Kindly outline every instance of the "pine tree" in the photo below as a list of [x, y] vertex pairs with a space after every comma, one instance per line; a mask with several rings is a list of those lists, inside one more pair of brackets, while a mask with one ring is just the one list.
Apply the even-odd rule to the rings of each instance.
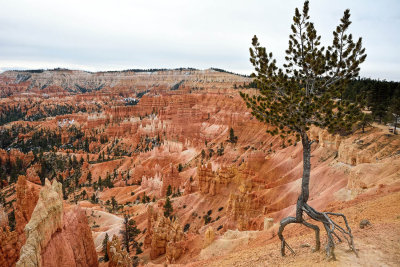
[[340, 227], [330, 218], [336, 215], [345, 219], [343, 214], [320, 212], [308, 205], [309, 193], [311, 145], [315, 141], [310, 139], [309, 130], [312, 125], [334, 132], [343, 134], [350, 131], [352, 126], [360, 116], [360, 105], [340, 98], [348, 82], [359, 75], [359, 66], [366, 58], [361, 37], [355, 42], [352, 35], [347, 33], [350, 25], [350, 11], [346, 10], [339, 24], [333, 33], [333, 43], [326, 48], [321, 45], [319, 36], [309, 16], [309, 1], [305, 1], [302, 13], [296, 8], [291, 27], [292, 33], [289, 37], [289, 46], [286, 52], [286, 64], [283, 65], [284, 69], [278, 68], [272, 54], [267, 52], [266, 47], [261, 47], [255, 35], [252, 41], [253, 48], [250, 48], [250, 60], [257, 72], [252, 74], [259, 89], [259, 93], [251, 96], [245, 93], [241, 92], [243, 98], [255, 117], [268, 125], [268, 132], [272, 134], [279, 134], [283, 141], [291, 144], [295, 140], [301, 140], [303, 148], [303, 171], [301, 189], [297, 202], [295, 217], [288, 217], [281, 220], [278, 235], [281, 241], [281, 254], [285, 255], [285, 247], [293, 252], [283, 237], [283, 230], [288, 224], [299, 223], [314, 230], [316, 235], [316, 250], [320, 249], [319, 227], [304, 220], [303, 213], [307, 214], [310, 218], [322, 223], [327, 232], [328, 241], [326, 253], [329, 258], [335, 259], [333, 236], [338, 236], [336, 232], [342, 233], [348, 242], [350, 248], [356, 253], [350, 228], [345, 220], [345, 227]]
[[85, 138], [84, 144], [84, 148], [85, 152], [89, 152], [89, 142], [87, 138]]
[[17, 166], [15, 166], [17, 173], [22, 173], [24, 170], [23, 163], [22, 158], [21, 160], [18, 156], [16, 159], [16, 163], [15, 165]]
[[115, 211], [115, 210], [118, 206], [118, 202], [116, 200], [114, 196], [112, 196], [111, 200], [112, 210]]
[[91, 197], [91, 203], [95, 204], [98, 203], [98, 197], [97, 199], [95, 193], [93, 193]]
[[224, 150], [223, 143], [220, 143], [220, 147], [218, 148], [217, 149], [217, 153], [220, 157], [221, 156], [224, 154]]
[[393, 128], [393, 133], [396, 134], [397, 134], [396, 129], [397, 129], [397, 125], [400, 118], [400, 95], [394, 97], [391, 104], [389, 108], [389, 117], [393, 122], [394, 130]]
[[[5, 196], [0, 192], [0, 207], [4, 205], [6, 202]], [[0, 184], [1, 187], [1, 183]], [[1, 179], [0, 181], [1, 182]]]
[[109, 237], [107, 232], [105, 236], [105, 237], [102, 242], [102, 251], [104, 254], [104, 261], [107, 262], [109, 261], [109, 259], [107, 251], [107, 244], [109, 240]]
[[87, 180], [89, 184], [90, 185], [91, 185], [92, 179], [92, 175], [90, 171], [89, 171], [87, 176]]
[[144, 194], [143, 194], [141, 202], [143, 203], [147, 203], [150, 202], [150, 197], [146, 195], [145, 191]]
[[103, 189], [103, 184], [101, 176], [99, 176], [98, 181], [98, 186], [101, 192]]
[[166, 193], [166, 196], [169, 197], [172, 193], [172, 189], [171, 185], [168, 185]]
[[178, 165], [178, 172], [181, 172], [183, 170], [183, 166], [180, 162]]
[[137, 227], [136, 223], [133, 219], [129, 219], [129, 215], [125, 214], [124, 216], [123, 229], [120, 233], [122, 234], [123, 242], [123, 244], [128, 253], [130, 252], [130, 248], [132, 247], [138, 249], [136, 248], [141, 246], [140, 245], [135, 239], [141, 232]]
[[13, 209], [8, 215], [8, 220], [10, 231], [14, 231], [16, 226], [15, 216], [15, 212]]
[[72, 164], [74, 169], [76, 169], [78, 167], [78, 163], [77, 158], [75, 155], [73, 155], [72, 160]]
[[85, 199], [87, 197], [87, 193], [86, 190], [83, 190], [81, 194], [83, 199]]
[[365, 113], [361, 115], [360, 122], [358, 124], [361, 128], [362, 129], [362, 133], [366, 132], [365, 131], [365, 127], [367, 127], [371, 125], [373, 120], [372, 116], [369, 114]]
[[164, 216], [168, 218], [169, 217], [172, 215], [173, 211], [173, 207], [171, 202], [168, 196], [167, 195], [166, 201], [163, 208], [164, 208]]
[[230, 132], [229, 141], [232, 143], [236, 143], [238, 138], [239, 137], [235, 136], [233, 128], [230, 128]]
[[143, 251], [141, 247], [142, 246], [137, 246], [136, 249], [136, 255], [138, 255], [142, 253], [143, 253]]

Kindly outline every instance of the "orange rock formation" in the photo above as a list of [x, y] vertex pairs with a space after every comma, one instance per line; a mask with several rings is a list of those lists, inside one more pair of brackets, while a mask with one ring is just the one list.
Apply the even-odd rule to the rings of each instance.
[[132, 262], [131, 259], [126, 251], [122, 249], [120, 240], [114, 235], [111, 241], [108, 241], [107, 246], [107, 251], [109, 259], [108, 267], [128, 267], [132, 266]]

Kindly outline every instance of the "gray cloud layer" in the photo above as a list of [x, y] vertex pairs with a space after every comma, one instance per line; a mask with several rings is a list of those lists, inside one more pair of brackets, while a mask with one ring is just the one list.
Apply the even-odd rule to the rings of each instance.
[[[181, 0], [156, 1], [152, 0], [95, 0], [59, 0], [55, 1], [35, 0], [0, 0], [0, 70], [19, 68], [45, 68], [64, 67], [96, 71], [101, 70], [134, 68], [187, 67], [203, 68], [216, 67], [243, 73], [250, 73], [252, 69], [248, 59], [248, 49], [253, 35], [257, 34], [264, 46], [276, 55], [278, 61], [282, 62], [287, 44], [291, 21], [295, 7], [302, 7], [303, 1], [297, 0], [258, 0], [237, 1], [233, 0], [205, 0], [201, 1]], [[351, 9], [353, 23], [351, 29], [356, 38], [362, 35], [368, 56], [367, 61], [362, 67], [361, 76], [394, 80], [400, 80], [400, 56], [397, 50], [399, 46], [400, 2], [395, 0], [376, 1], [372, 0], [335, 1], [320, 0], [311, 2], [311, 17], [320, 33], [325, 44], [331, 41], [332, 32], [346, 8]]]

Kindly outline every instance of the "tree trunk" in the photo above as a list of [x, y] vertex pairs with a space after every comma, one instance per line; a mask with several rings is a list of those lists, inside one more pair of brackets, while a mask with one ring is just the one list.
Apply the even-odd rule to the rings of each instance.
[[308, 201], [309, 195], [309, 186], [310, 176], [311, 164], [310, 160], [311, 156], [311, 143], [306, 133], [302, 139], [303, 151], [303, 169], [302, 184], [302, 188], [301, 195], [305, 204]]
[[[328, 212], [319, 212], [307, 204], [309, 197], [309, 188], [311, 165], [310, 159], [311, 157], [311, 142], [306, 133], [301, 134], [303, 149], [303, 171], [301, 187], [301, 192], [298, 198], [296, 208], [296, 217], [287, 217], [281, 220], [278, 235], [281, 241], [281, 252], [282, 256], [285, 256], [285, 250], [286, 246], [293, 254], [295, 254], [286, 241], [283, 235], [284, 228], [289, 224], [298, 223], [314, 230], [316, 241], [314, 250], [317, 251], [320, 249], [320, 231], [319, 227], [306, 221], [303, 217], [303, 213], [306, 213], [310, 218], [323, 224], [326, 231], [328, 240], [326, 248], [326, 253], [329, 259], [335, 260], [334, 247], [335, 247], [334, 238], [335, 236], [341, 243], [341, 239], [335, 231], [340, 232], [348, 243], [351, 250], [357, 255], [357, 253], [354, 247], [353, 238], [351, 231], [346, 218], [343, 214]], [[330, 216], [342, 217], [346, 227], [342, 227], [331, 219]]]
[[301, 194], [300, 194], [297, 202], [296, 213], [296, 217], [297, 221], [302, 221], [303, 207], [304, 204], [308, 202], [309, 196], [309, 186], [310, 176], [311, 164], [310, 160], [311, 154], [311, 145], [308, 137], [307, 134], [303, 134], [302, 136], [303, 154], [303, 171], [301, 189]]
[[124, 218], [124, 226], [125, 230], [123, 234], [124, 234], [125, 244], [126, 250], [129, 254], [130, 251], [129, 246], [129, 235], [128, 222], [127, 218]]

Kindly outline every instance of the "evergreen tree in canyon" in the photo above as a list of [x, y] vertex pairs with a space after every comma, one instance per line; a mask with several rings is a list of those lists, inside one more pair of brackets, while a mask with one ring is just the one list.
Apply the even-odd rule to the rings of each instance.
[[[301, 141], [303, 148], [303, 171], [301, 189], [297, 202], [295, 217], [288, 217], [281, 220], [278, 235], [281, 241], [281, 255], [285, 256], [285, 247], [294, 253], [284, 238], [283, 233], [285, 227], [289, 224], [298, 223], [314, 230], [316, 238], [316, 250], [320, 250], [320, 230], [318, 226], [309, 222], [304, 219], [304, 213], [317, 222], [321, 222], [327, 232], [327, 242], [326, 251], [328, 258], [335, 259], [334, 248], [334, 237], [341, 241], [343, 237], [348, 243], [350, 249], [356, 252], [351, 231], [346, 218], [343, 214], [330, 212], [319, 212], [308, 204], [309, 196], [311, 144], [315, 141], [310, 138], [309, 130], [312, 125], [325, 129], [333, 133], [345, 134], [350, 132], [352, 125], [361, 118], [361, 103], [346, 101], [340, 97], [348, 82], [357, 77], [360, 70], [359, 66], [366, 58], [365, 50], [362, 46], [362, 39], [354, 40], [352, 34], [347, 33], [351, 23], [349, 10], [345, 10], [342, 18], [333, 33], [333, 43], [326, 48], [320, 42], [321, 38], [310, 20], [309, 11], [309, 2], [305, 1], [302, 12], [296, 8], [289, 38], [289, 45], [286, 51], [286, 62], [281, 69], [277, 66], [272, 54], [267, 52], [266, 47], [261, 47], [256, 35], [252, 40], [252, 48], [250, 48], [250, 60], [256, 70], [252, 75], [259, 89], [259, 94], [251, 95], [241, 92], [242, 97], [256, 118], [268, 125], [267, 132], [273, 135], [278, 133], [285, 143], [292, 144], [296, 141]], [[335, 218], [342, 218], [344, 226], [333, 220]]]
[[92, 175], [90, 171], [89, 171], [87, 175], [87, 180], [90, 187], [92, 180]]
[[8, 215], [8, 220], [10, 231], [14, 231], [16, 226], [15, 214], [15, 210], [13, 209]]
[[107, 244], [109, 240], [109, 237], [107, 232], [105, 236], [105, 237], [102, 242], [102, 251], [104, 254], [104, 258], [103, 258], [106, 263], [107, 261], [108, 263], [109, 259], [107, 251]]
[[230, 128], [229, 142], [233, 143], [237, 143], [237, 141], [238, 137], [236, 135], [235, 137], [234, 130], [233, 128]]
[[393, 133], [396, 134], [397, 134], [397, 130], [396, 132], [398, 122], [400, 118], [400, 95], [398, 96], [396, 96], [393, 98], [391, 106], [389, 108], [389, 117], [393, 122]]
[[171, 195], [172, 193], [172, 189], [171, 185], [168, 185], [167, 189], [166, 194], [167, 197]]
[[128, 253], [130, 252], [130, 248], [132, 247], [136, 249], [141, 246], [140, 245], [136, 240], [136, 238], [141, 232], [137, 227], [136, 223], [133, 219], [129, 219], [129, 215], [125, 214], [124, 217], [123, 228], [124, 229], [119, 232], [122, 234], [122, 242]]
[[168, 195], [166, 198], [166, 201], [163, 207], [164, 211], [164, 216], [168, 218], [169, 217], [172, 215], [173, 211], [173, 207], [169, 197]]

